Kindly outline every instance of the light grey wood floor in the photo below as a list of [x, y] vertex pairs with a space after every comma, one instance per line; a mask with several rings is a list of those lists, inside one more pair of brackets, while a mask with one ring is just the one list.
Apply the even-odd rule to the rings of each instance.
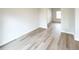
[[61, 24], [59, 23], [51, 23], [49, 27], [48, 28], [48, 29], [39, 28], [29, 33], [24, 35], [21, 37], [20, 37], [12, 42], [9, 43], [1, 47], [0, 46], [0, 50], [78, 50], [79, 48], [79, 42], [78, 42], [74, 40], [74, 36], [70, 34], [64, 33], [61, 32]]

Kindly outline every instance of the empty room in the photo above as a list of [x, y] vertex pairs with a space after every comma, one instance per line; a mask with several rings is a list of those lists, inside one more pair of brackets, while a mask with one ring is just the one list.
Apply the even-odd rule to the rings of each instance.
[[79, 48], [79, 27], [77, 26], [79, 22], [79, 9], [77, 8], [0, 8], [0, 50], [78, 50]]

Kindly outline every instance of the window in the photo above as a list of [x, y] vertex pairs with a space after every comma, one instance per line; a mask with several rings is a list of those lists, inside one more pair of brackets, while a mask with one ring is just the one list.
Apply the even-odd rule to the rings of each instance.
[[61, 11], [56, 11], [56, 19], [61, 19]]

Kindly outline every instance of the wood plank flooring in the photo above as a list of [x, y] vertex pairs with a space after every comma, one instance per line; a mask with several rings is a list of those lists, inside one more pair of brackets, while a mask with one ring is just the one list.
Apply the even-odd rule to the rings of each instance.
[[59, 23], [51, 23], [49, 27], [48, 28], [48, 29], [39, 28], [29, 33], [24, 35], [9, 43], [1, 47], [0, 46], [0, 50], [78, 50], [79, 48], [79, 42], [78, 42], [74, 40], [74, 36], [73, 35], [61, 32], [61, 24]]

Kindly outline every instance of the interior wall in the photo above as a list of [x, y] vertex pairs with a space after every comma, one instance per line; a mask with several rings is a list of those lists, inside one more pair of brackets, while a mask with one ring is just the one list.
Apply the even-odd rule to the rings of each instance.
[[1, 41], [0, 45], [4, 45], [4, 44], [9, 42], [15, 39], [16, 39], [21, 36], [25, 34], [38, 28], [38, 27], [47, 28], [47, 24], [51, 21], [51, 9], [47, 8], [40, 8], [42, 9], [38, 8], [23, 8], [25, 9], [21, 8], [1, 8], [0, 10], [2, 10], [1, 13], [2, 11], [2, 15], [1, 16], [3, 21], [2, 25], [3, 24], [2, 28], [3, 30], [2, 35], [3, 33], [2, 37], [2, 41], [1, 39], [0, 43]]
[[18, 9], [6, 8], [4, 9], [3, 10], [3, 36], [2, 43], [0, 45], [2, 45], [15, 39], [29, 32], [34, 30], [39, 27], [39, 19], [38, 21], [39, 17], [39, 14], [40, 10], [35, 8], [31, 8], [23, 9], [24, 8], [20, 9], [16, 8]]
[[69, 33], [74, 34], [75, 32], [75, 9], [73, 8], [63, 8], [61, 9], [62, 13], [62, 27], [63, 31]]
[[51, 13], [51, 9], [49, 8], [41, 8], [40, 17], [40, 27], [47, 28], [47, 24], [51, 21], [52, 14]]
[[40, 27], [45, 28], [47, 28], [47, 9], [45, 8], [41, 8], [40, 13]]
[[48, 8], [47, 13], [47, 18], [48, 16], [47, 20], [47, 24], [49, 24], [52, 20], [52, 8]]
[[2, 27], [2, 23], [3, 25], [2, 20], [2, 10], [0, 8], [0, 45], [2, 41], [2, 29], [3, 31]]
[[76, 8], [75, 11], [75, 40], [79, 41], [79, 25], [78, 27], [79, 23], [79, 8]]
[[0, 17], [0, 44], [1, 42], [1, 34], [2, 36], [1, 31], [2, 33], [1, 25], [2, 27], [1, 20], [1, 14]]

